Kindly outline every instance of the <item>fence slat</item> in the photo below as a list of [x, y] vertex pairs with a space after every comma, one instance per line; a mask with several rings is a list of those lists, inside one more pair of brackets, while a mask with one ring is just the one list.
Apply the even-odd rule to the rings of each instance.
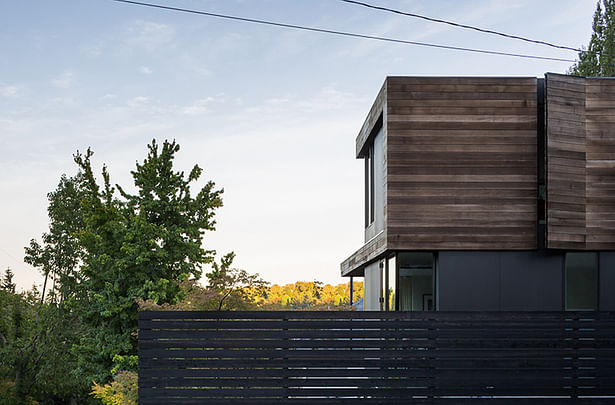
[[472, 403], [489, 399], [496, 402], [502, 397], [534, 403], [559, 403], [568, 400], [577, 403], [601, 403], [615, 400], [615, 312], [359, 312], [273, 311], [269, 312], [143, 311], [139, 313], [139, 402], [145, 405], [183, 403], [295, 403], [299, 404], [360, 403]]

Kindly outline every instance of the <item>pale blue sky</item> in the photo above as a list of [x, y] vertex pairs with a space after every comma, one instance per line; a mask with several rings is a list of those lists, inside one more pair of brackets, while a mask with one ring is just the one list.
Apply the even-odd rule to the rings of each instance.
[[[113, 181], [127, 186], [135, 161], [143, 159], [150, 139], [176, 139], [182, 147], [176, 164], [186, 170], [197, 162], [205, 171], [205, 177], [225, 188], [224, 207], [218, 211], [218, 230], [205, 237], [206, 246], [221, 253], [236, 251], [236, 265], [276, 283], [315, 279], [339, 284], [339, 263], [362, 245], [363, 206], [362, 163], [354, 159], [354, 139], [386, 75], [432, 75], [541, 76], [547, 71], [564, 72], [570, 64], [439, 50], [284, 29], [148, 8], [103, 0], [31, 0], [6, 2], [0, 10], [0, 188], [0, 270], [11, 266], [21, 289], [41, 280], [35, 271], [22, 262], [24, 246], [47, 230], [46, 193], [54, 189], [62, 173], [75, 174], [72, 153], [92, 147], [96, 166], [108, 164]], [[574, 59], [576, 54], [358, 7], [335, 0], [158, 0], [158, 4], [416, 41]], [[532, 1], [528, 0], [457, 1], [365, 0], [375, 4], [571, 46], [588, 44], [595, 0]]]

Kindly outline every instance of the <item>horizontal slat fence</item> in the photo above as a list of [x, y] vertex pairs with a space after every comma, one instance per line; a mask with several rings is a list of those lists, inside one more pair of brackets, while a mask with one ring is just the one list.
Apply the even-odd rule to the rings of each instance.
[[359, 403], [363, 404], [511, 402], [544, 403], [615, 403], [615, 312], [603, 312], [309, 312], [299, 311], [223, 312], [141, 311], [139, 315], [139, 404], [279, 404], [326, 404]]

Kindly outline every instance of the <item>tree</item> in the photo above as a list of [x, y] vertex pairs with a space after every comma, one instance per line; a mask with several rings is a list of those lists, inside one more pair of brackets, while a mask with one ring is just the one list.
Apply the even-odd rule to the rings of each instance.
[[40, 302], [40, 293], [35, 289], [21, 293], [12, 293], [4, 289], [0, 289], [0, 366], [0, 381], [7, 381], [9, 389], [0, 395], [2, 404], [22, 404], [31, 403], [35, 400], [47, 403], [54, 402], [67, 403], [77, 396], [86, 395], [89, 382], [75, 373], [76, 361], [72, 348], [78, 341], [82, 333], [78, 319], [69, 313], [59, 310], [58, 305]]
[[217, 305], [211, 309], [219, 310], [231, 310], [246, 309], [260, 297], [264, 296], [269, 283], [260, 278], [259, 274], [250, 274], [244, 270], [231, 267], [235, 254], [231, 252], [222, 258], [220, 265], [214, 262], [212, 266], [213, 270], [206, 274], [208, 281], [208, 290], [213, 293], [212, 301]]
[[42, 245], [32, 238], [30, 246], [25, 248], [25, 256], [24, 261], [39, 269], [45, 278], [40, 302], [44, 301], [49, 277], [54, 281], [50, 294], [62, 304], [76, 293], [81, 279], [78, 268], [83, 252], [77, 237], [78, 232], [83, 230], [84, 225], [81, 205], [83, 197], [83, 174], [79, 173], [73, 177], [62, 176], [55, 191], [48, 193], [48, 216], [50, 221], [49, 232], [42, 234]]
[[23, 393], [37, 398], [55, 398], [67, 402], [70, 395], [86, 398], [93, 379], [103, 385], [110, 381], [111, 371], [136, 370], [137, 301], [144, 300], [162, 304], [177, 303], [183, 295], [181, 285], [191, 278], [200, 278], [203, 264], [212, 262], [215, 252], [203, 248], [204, 232], [215, 229], [214, 210], [222, 205], [221, 190], [216, 190], [214, 182], [204, 182], [193, 195], [193, 189], [203, 172], [196, 164], [187, 175], [173, 169], [173, 161], [180, 148], [175, 141], [158, 145], [155, 140], [148, 147], [147, 157], [131, 172], [136, 192], [132, 195], [119, 185], [112, 186], [107, 166], [102, 167], [102, 182], [100, 186], [92, 167], [92, 152], [89, 148], [84, 155], [77, 152], [73, 158], [80, 171], [73, 177], [62, 176], [56, 190], [48, 194], [50, 226], [40, 242], [32, 240], [26, 250], [25, 260], [37, 268], [45, 277], [42, 293], [35, 296], [38, 303], [29, 301], [24, 310], [9, 314], [9, 325], [16, 318], [22, 326], [0, 331], [4, 335], [14, 329], [22, 332], [17, 338], [5, 339], [2, 353], [14, 353], [1, 361], [18, 374], [13, 380], [18, 381]]
[[6, 268], [4, 276], [0, 285], [0, 288], [14, 294], [16, 289], [16, 285], [13, 281], [14, 273], [9, 269], [11, 268]]
[[594, 15], [592, 26], [593, 32], [587, 49], [579, 53], [579, 61], [569, 69], [568, 73], [581, 76], [596, 76], [600, 77], [611, 76], [615, 76], [615, 0], [599, 0]]
[[181, 298], [179, 283], [191, 277], [200, 279], [203, 265], [212, 261], [215, 252], [202, 248], [204, 231], [215, 229], [214, 210], [222, 205], [221, 190], [215, 190], [214, 182], [208, 181], [195, 196], [191, 195], [191, 186], [202, 176], [202, 170], [196, 164], [188, 175], [173, 170], [173, 161], [180, 148], [176, 142], [165, 141], [160, 149], [155, 140], [148, 146], [147, 158], [131, 172], [137, 194], [129, 194], [120, 185], [111, 186], [110, 175], [105, 165], [102, 170], [103, 185], [99, 186], [93, 172], [91, 161], [93, 153], [90, 149], [83, 155], [78, 153], [73, 157], [83, 174], [81, 211], [83, 218], [83, 228], [76, 234], [83, 251], [79, 286], [83, 302], [78, 306], [84, 323], [90, 326], [90, 334], [81, 341], [82, 358], [89, 360], [93, 358], [100, 367], [94, 378], [101, 383], [108, 379], [115, 355], [136, 355], [137, 299], [150, 300], [157, 304], [177, 302]]
[[195, 280], [188, 280], [177, 283], [181, 290], [181, 300], [174, 304], [157, 304], [149, 300], [139, 300], [140, 309], [151, 310], [247, 310], [258, 309], [264, 302], [269, 291], [268, 282], [264, 280], [257, 274], [251, 274], [243, 270], [230, 267], [235, 256], [232, 251], [221, 258], [220, 263], [212, 262], [212, 271], [206, 274], [208, 281], [207, 286], [203, 287]]

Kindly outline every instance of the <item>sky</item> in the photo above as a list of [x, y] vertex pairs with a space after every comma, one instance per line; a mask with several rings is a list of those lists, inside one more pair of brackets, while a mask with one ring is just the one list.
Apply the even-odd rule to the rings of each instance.
[[[38, 271], [23, 262], [24, 247], [48, 230], [47, 193], [55, 189], [62, 174], [72, 175], [78, 172], [71, 155], [92, 147], [94, 167], [108, 166], [112, 181], [130, 190], [130, 172], [146, 155], [146, 145], [153, 140], [175, 139], [181, 146], [175, 167], [188, 172], [195, 163], [205, 170], [200, 185], [211, 179], [224, 191], [224, 206], [216, 212], [217, 230], [205, 234], [204, 246], [221, 254], [235, 251], [235, 265], [276, 284], [317, 280], [327, 283], [341, 283], [339, 263], [363, 245], [363, 164], [354, 155], [354, 141], [386, 75], [429, 76], [543, 76], [546, 71], [564, 73], [572, 63], [487, 55], [307, 32], [132, 5], [108, 0], [31, 0], [4, 2], [0, 17], [0, 269], [10, 267], [20, 290], [43, 281]], [[264, 20], [415, 41], [569, 59], [576, 59], [575, 53], [374, 10], [336, 0], [156, 0], [155, 4]], [[596, 0], [438, 0], [364, 0], [372, 4], [574, 47], [588, 45]]]

